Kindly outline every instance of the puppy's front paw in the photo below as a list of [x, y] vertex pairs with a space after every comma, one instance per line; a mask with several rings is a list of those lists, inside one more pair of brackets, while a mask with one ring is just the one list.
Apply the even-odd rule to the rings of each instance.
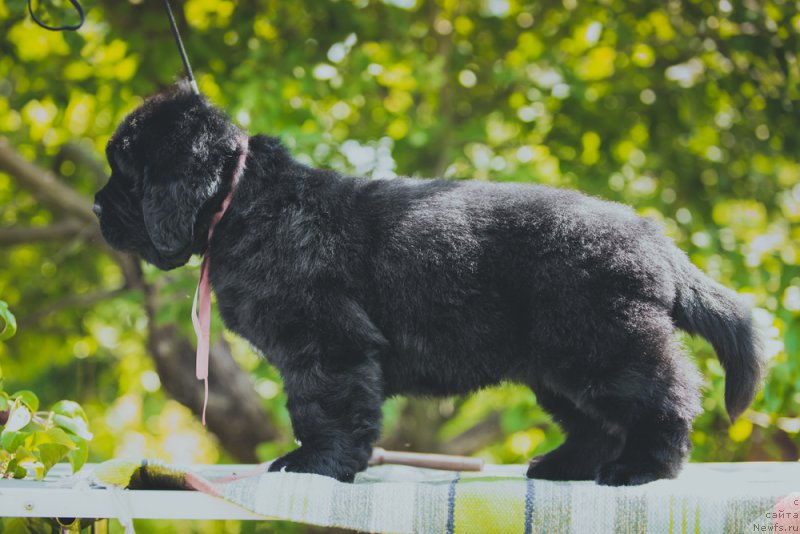
[[345, 457], [341, 455], [336, 455], [329, 451], [316, 449], [310, 449], [303, 446], [275, 460], [269, 467], [268, 471], [275, 472], [280, 471], [317, 474], [331, 477], [343, 482], [353, 482], [356, 472], [363, 470], [366, 466], [361, 467], [354, 462], [352, 457]]
[[604, 464], [599, 470], [596, 479], [597, 484], [611, 486], [629, 486], [640, 485], [664, 478], [674, 478], [676, 474], [664, 469], [653, 469], [646, 466], [619, 461], [615, 461]]
[[546, 454], [534, 457], [531, 461], [527, 473], [528, 478], [557, 481], [578, 480], [593, 480], [595, 477], [597, 466], [582, 459], [559, 454], [559, 449]]

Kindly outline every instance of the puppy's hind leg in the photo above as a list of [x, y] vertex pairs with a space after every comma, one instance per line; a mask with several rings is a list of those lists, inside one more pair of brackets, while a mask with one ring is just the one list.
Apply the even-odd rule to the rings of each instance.
[[627, 438], [624, 448], [619, 457], [605, 464], [599, 469], [596, 481], [603, 485], [637, 485], [663, 478], [676, 478], [691, 450], [690, 433], [693, 419], [700, 410], [699, 395], [699, 376], [693, 364], [682, 354], [682, 350], [673, 342], [670, 349], [645, 373], [640, 374], [639, 384], [627, 384], [625, 388], [630, 391], [638, 388], [640, 393], [628, 401], [632, 409], [628, 410]]
[[333, 368], [316, 361], [291, 369], [281, 368], [288, 399], [287, 405], [295, 435], [301, 446], [270, 464], [269, 471], [282, 471], [312, 473], [333, 477], [341, 481], [352, 482], [356, 473], [365, 469], [372, 452], [372, 444], [380, 434], [382, 394], [380, 369], [377, 362], [369, 359], [359, 362]]
[[535, 391], [538, 403], [549, 413], [567, 435], [566, 440], [559, 447], [548, 453], [538, 456], [533, 459], [527, 472], [529, 478], [553, 480], [594, 480], [601, 465], [615, 459], [622, 450], [624, 436], [613, 428], [607, 428], [600, 420], [581, 411], [570, 400], [543, 387], [536, 387]]

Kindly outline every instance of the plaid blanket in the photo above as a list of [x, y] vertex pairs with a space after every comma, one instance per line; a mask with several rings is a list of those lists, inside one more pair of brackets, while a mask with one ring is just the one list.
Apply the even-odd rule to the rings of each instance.
[[210, 479], [193, 472], [156, 464], [113, 460], [95, 467], [95, 476], [101, 483], [132, 488], [190, 489], [202, 491], [231, 501], [268, 519], [278, 519], [371, 532], [467, 533], [506, 532], [582, 533], [587, 532], [649, 533], [722, 532], [800, 532], [800, 463], [689, 464], [677, 480], [659, 481], [638, 487], [604, 488], [589, 482], [554, 482], [525, 479], [525, 466], [488, 466], [479, 473], [459, 473], [389, 465], [372, 467], [358, 476], [353, 485], [316, 475], [266, 472], [264, 466], [230, 477]]

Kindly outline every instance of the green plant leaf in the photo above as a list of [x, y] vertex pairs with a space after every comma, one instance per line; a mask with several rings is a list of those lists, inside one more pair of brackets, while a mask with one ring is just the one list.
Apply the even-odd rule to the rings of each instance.
[[78, 440], [73, 443], [77, 446], [68, 453], [67, 457], [72, 467], [72, 472], [77, 473], [87, 461], [88, 457], [88, 443], [83, 440]]
[[76, 447], [75, 441], [73, 441], [65, 431], [57, 427], [51, 427], [44, 431], [36, 432], [33, 436], [33, 442], [36, 446], [49, 443], [56, 443], [67, 447], [71, 450]]
[[79, 417], [69, 417], [55, 413], [53, 420], [56, 425], [68, 432], [87, 440], [90, 440], [94, 437], [88, 429], [85, 419]]
[[36, 458], [35, 456], [28, 448], [20, 446], [14, 452], [14, 457], [20, 462], [24, 462], [30, 460], [35, 460]]
[[38, 450], [33, 451], [34, 454], [44, 467], [45, 474], [57, 463], [66, 457], [71, 449], [63, 444], [57, 443], [43, 443], [38, 446]]
[[82, 407], [76, 402], [68, 400], [63, 400], [58, 402], [53, 406], [51, 411], [57, 414], [68, 417], [78, 417], [87, 422], [89, 421]]
[[18, 447], [14, 452], [6, 468], [5, 474], [10, 474], [15, 478], [25, 478], [27, 475], [27, 469], [20, 464], [30, 460], [36, 460], [36, 457], [27, 449], [23, 447]]
[[4, 534], [52, 534], [54, 527], [50, 522], [52, 519], [26, 517], [28, 518], [21, 517], [19, 518], [7, 518], [0, 521], [0, 531]]
[[0, 332], [0, 341], [4, 341], [11, 338], [17, 332], [17, 325], [15, 317], [10, 311], [6, 302], [1, 300], [0, 301], [0, 319], [2, 319], [4, 323], [3, 329]]
[[52, 534], [54, 526], [49, 522], [53, 520], [42, 518], [21, 517], [17, 518], [7, 518], [0, 521], [0, 531], [4, 534]]
[[29, 434], [25, 432], [21, 432], [5, 429], [0, 435], [0, 447], [12, 454], [15, 450], [22, 445]]
[[28, 407], [31, 412], [36, 412], [39, 407], [39, 401], [38, 396], [29, 390], [20, 390], [11, 395], [11, 398], [18, 398]]
[[19, 461], [15, 458], [12, 457], [6, 466], [4, 476], [10, 475], [15, 478], [20, 478], [16, 476], [16, 471], [19, 467]]
[[784, 338], [785, 347], [787, 354], [798, 354], [800, 351], [800, 321], [796, 321], [787, 328]]
[[23, 479], [27, 477], [28, 473], [27, 469], [24, 467], [20, 465], [16, 465], [13, 471], [13, 477], [16, 479]]
[[28, 527], [27, 522], [27, 518], [7, 518], [3, 520], [2, 529], [3, 534], [31, 534], [31, 531]]
[[17, 399], [12, 407], [8, 420], [5, 427], [5, 431], [17, 431], [21, 429], [31, 422], [32, 416], [30, 410]]

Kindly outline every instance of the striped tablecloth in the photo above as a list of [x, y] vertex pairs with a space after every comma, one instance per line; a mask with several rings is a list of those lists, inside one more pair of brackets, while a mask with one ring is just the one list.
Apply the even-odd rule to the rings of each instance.
[[637, 487], [601, 487], [589, 482], [554, 482], [525, 479], [525, 465], [488, 466], [480, 473], [458, 473], [397, 466], [376, 466], [359, 475], [352, 485], [317, 475], [265, 472], [263, 466], [238, 476], [212, 479], [190, 471], [149, 464], [144, 470], [132, 462], [112, 461], [95, 467], [95, 477], [101, 482], [143, 488], [178, 486], [210, 493], [233, 502], [268, 519], [278, 519], [373, 532], [415, 532], [426, 533], [461, 532], [581, 533], [622, 532], [673, 533], [698, 532], [709, 533], [800, 532], [800, 463], [768, 463], [688, 464], [679, 479], [660, 481]]

